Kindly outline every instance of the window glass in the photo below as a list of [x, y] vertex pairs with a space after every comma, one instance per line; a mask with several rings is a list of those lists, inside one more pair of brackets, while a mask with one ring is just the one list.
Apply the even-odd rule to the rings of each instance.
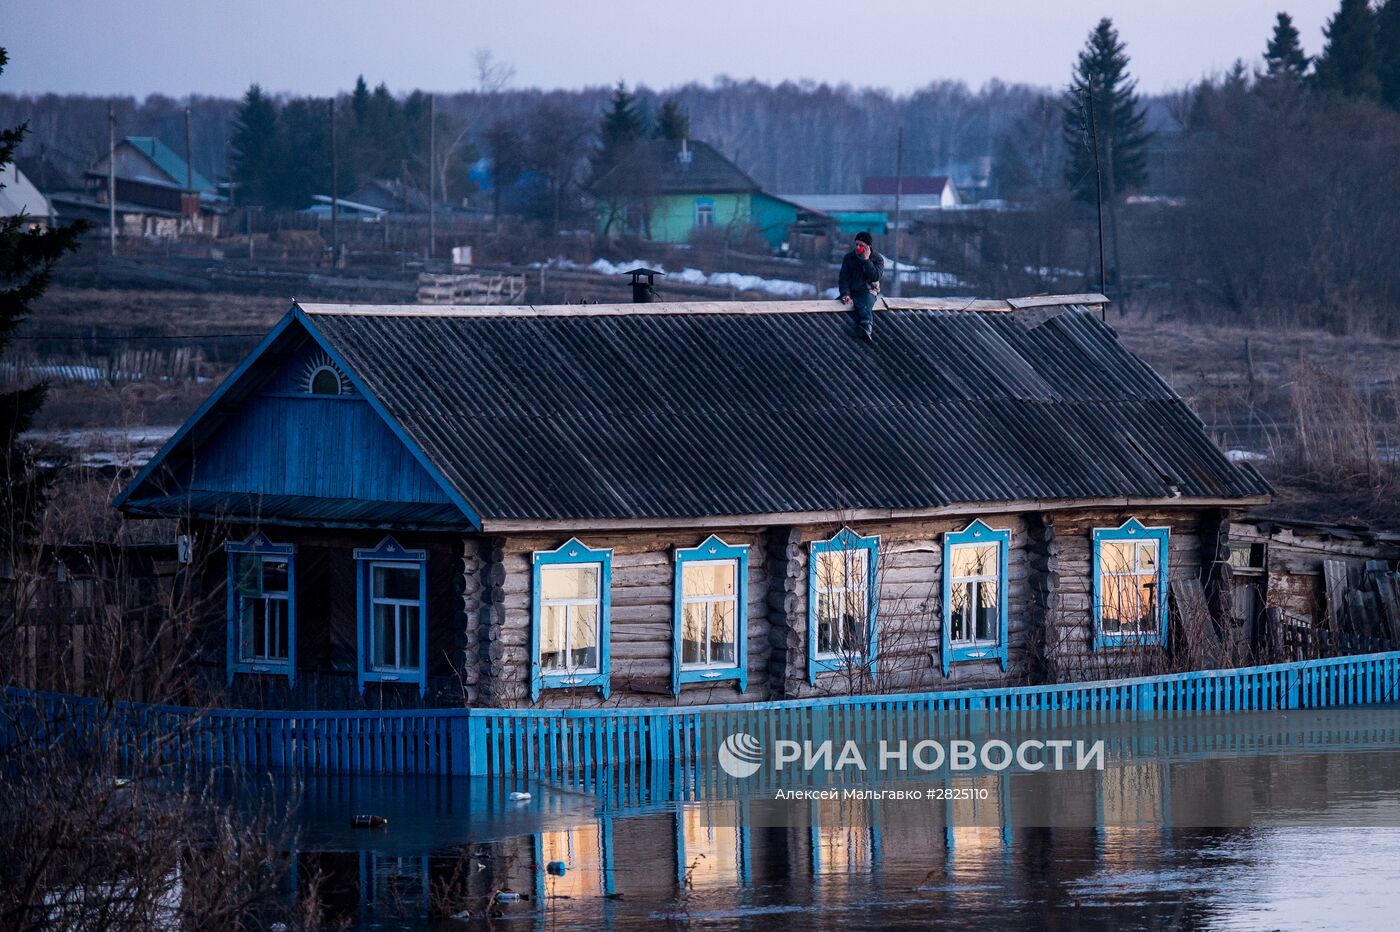
[[691, 561], [684, 564], [683, 571], [683, 586], [685, 596], [707, 596], [734, 595], [736, 570], [735, 561]]
[[1158, 627], [1158, 565], [1160, 556], [1158, 540], [1135, 542], [1105, 541], [1100, 543], [1101, 631], [1106, 634], [1130, 634], [1156, 631]]
[[238, 626], [238, 659], [245, 662], [286, 662], [289, 658], [290, 629], [289, 610], [289, 563], [287, 558], [240, 552], [235, 559], [236, 618]]
[[540, 571], [541, 669], [554, 673], [595, 672], [599, 669], [599, 627], [601, 566], [597, 564], [543, 566]]
[[817, 556], [816, 576], [817, 594], [817, 655], [849, 655], [864, 652], [864, 635], [869, 607], [867, 595], [867, 552], [861, 549], [820, 552]]
[[373, 668], [386, 671], [417, 671], [420, 666], [420, 590], [421, 568], [416, 565], [390, 565], [376, 564], [371, 566], [371, 664]]
[[999, 573], [998, 554], [998, 546], [994, 544], [988, 545], [960, 545], [951, 547], [951, 571], [954, 579], [981, 576], [995, 576]]
[[342, 387], [339, 373], [329, 368], [321, 368], [314, 373], [311, 383], [311, 393], [318, 395], [340, 395]]
[[542, 598], [546, 600], [577, 599], [597, 599], [598, 592], [599, 567], [595, 564], [546, 566], [541, 569]]
[[737, 661], [736, 625], [738, 564], [736, 560], [688, 561], [682, 565], [682, 664], [696, 666], [733, 666]]
[[417, 602], [420, 596], [419, 585], [419, 568], [413, 567], [374, 566], [373, 573], [374, 598], [381, 599], [407, 600]]

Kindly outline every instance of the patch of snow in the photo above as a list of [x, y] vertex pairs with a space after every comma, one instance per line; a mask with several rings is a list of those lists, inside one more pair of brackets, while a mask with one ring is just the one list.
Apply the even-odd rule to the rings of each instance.
[[1257, 452], [1239, 449], [1231, 449], [1226, 452], [1227, 459], [1231, 462], [1257, 462], [1267, 460], [1267, 455]]
[[[662, 265], [651, 265], [640, 259], [617, 263], [604, 259], [599, 259], [585, 266], [563, 258], [554, 258], [544, 262], [531, 263], [531, 268], [555, 268], [563, 270], [590, 270], [602, 275], [612, 276], [624, 274], [636, 267], [649, 267], [666, 276], [666, 281], [745, 291], [760, 292], [786, 298], [808, 298], [816, 296], [816, 290], [811, 284], [783, 279], [771, 279], [734, 272], [721, 272], [707, 273], [699, 269], [688, 267], [678, 272], [667, 273]], [[829, 295], [835, 296], [834, 288]]]

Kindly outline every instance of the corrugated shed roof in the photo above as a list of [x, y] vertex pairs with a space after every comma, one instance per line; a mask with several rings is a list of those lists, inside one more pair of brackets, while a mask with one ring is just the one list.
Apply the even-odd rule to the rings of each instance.
[[637, 308], [508, 309], [490, 314], [309, 307], [308, 320], [467, 502], [486, 520], [614, 519], [934, 508], [963, 503], [1086, 498], [1246, 498], [1269, 494], [1262, 478], [1227, 461], [1185, 403], [1086, 306], [1042, 307], [993, 313], [912, 308], [879, 312], [874, 347], [853, 339], [850, 318], [833, 303], [796, 302], [781, 310], [763, 305], [706, 305], [687, 312], [658, 304]]

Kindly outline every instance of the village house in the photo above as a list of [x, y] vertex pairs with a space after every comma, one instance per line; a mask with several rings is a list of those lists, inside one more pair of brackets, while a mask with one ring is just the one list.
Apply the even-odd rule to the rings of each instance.
[[213, 184], [159, 138], [147, 136], [128, 136], [118, 141], [112, 153], [102, 155], [83, 176], [84, 191], [68, 193], [53, 198], [66, 217], [84, 217], [105, 228], [110, 220], [109, 200], [114, 206], [119, 236], [173, 238], [188, 234], [218, 235], [223, 216], [228, 212], [227, 199], [218, 194]]
[[768, 194], [743, 170], [708, 144], [697, 140], [640, 140], [590, 187], [597, 205], [600, 231], [609, 235], [632, 234], [657, 242], [684, 243], [707, 231], [751, 228], [775, 250], [788, 241], [792, 227], [813, 221], [810, 211], [778, 195]]
[[1271, 492], [1253, 468], [1227, 460], [1186, 404], [1101, 321], [1102, 295], [996, 300], [893, 299], [877, 313], [875, 345], [856, 342], [846, 310], [834, 301], [508, 307], [295, 305], [114, 502], [127, 516], [181, 518], [194, 540], [195, 589], [216, 601], [197, 662], [229, 705], [280, 708], [567, 706], [715, 703], [1090, 679], [1178, 668], [1175, 594], [1190, 592], [1218, 624], [1230, 623], [1231, 524]]

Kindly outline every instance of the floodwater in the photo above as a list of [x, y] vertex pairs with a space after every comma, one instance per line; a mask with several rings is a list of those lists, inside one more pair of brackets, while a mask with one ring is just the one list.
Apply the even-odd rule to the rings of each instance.
[[[939, 925], [977, 930], [1045, 927], [1164, 928], [1396, 928], [1400, 890], [1400, 710], [1376, 710], [1386, 727], [1359, 732], [1351, 718], [1332, 729], [1327, 712], [1307, 721], [1312, 743], [1266, 753], [1206, 752], [1147, 759], [1110, 755], [1104, 769], [1056, 773], [983, 773], [866, 784], [874, 788], [966, 789], [971, 799], [872, 799], [774, 800], [774, 789], [747, 790], [741, 781], [706, 790], [686, 773], [621, 771], [563, 783], [417, 778], [322, 777], [299, 782], [273, 778], [264, 794], [244, 794], [252, 802], [294, 802], [297, 837], [289, 885], [317, 885], [331, 915], [361, 928], [383, 928], [656, 929], [688, 924], [708, 929], [899, 929]], [[385, 816], [389, 825], [371, 830], [350, 828], [352, 814]], [[1225, 734], [1243, 717], [1216, 715], [1208, 727]]]

